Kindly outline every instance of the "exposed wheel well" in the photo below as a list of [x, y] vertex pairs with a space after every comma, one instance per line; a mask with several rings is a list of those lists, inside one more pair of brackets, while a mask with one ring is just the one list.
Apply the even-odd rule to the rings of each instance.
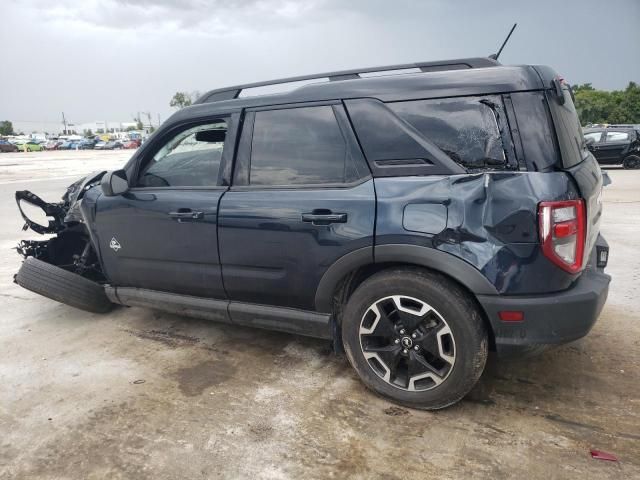
[[369, 264], [357, 268], [345, 275], [338, 283], [334, 291], [333, 298], [333, 310], [332, 315], [335, 325], [334, 330], [334, 349], [342, 351], [342, 341], [340, 337], [340, 325], [342, 312], [351, 295], [365, 280], [378, 272], [392, 268], [403, 267], [431, 271], [446, 277], [468, 293], [473, 302], [475, 303], [489, 334], [489, 346], [491, 351], [495, 351], [495, 336], [491, 325], [483, 309], [477, 300], [475, 295], [464, 285], [442, 271], [428, 268], [423, 266], [409, 263], [397, 262], [387, 262], [383, 263]]

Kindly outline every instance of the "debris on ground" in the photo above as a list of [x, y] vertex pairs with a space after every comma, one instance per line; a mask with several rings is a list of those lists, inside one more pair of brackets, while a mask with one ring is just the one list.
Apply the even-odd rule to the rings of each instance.
[[592, 458], [594, 459], [608, 461], [617, 462], [618, 460], [617, 456], [613, 454], [599, 450], [593, 449], [591, 449], [590, 452]]

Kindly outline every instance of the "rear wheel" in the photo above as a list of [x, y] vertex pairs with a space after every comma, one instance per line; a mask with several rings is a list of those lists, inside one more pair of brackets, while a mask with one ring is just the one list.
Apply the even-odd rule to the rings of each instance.
[[406, 406], [423, 409], [440, 409], [459, 401], [475, 384], [483, 371], [488, 351], [488, 338], [486, 329], [474, 301], [456, 284], [444, 276], [416, 268], [403, 268], [383, 271], [363, 282], [350, 298], [343, 315], [342, 331], [344, 344], [348, 359], [366, 385], [378, 393]]
[[636, 169], [640, 168], [640, 157], [635, 155], [630, 155], [624, 159], [623, 163], [623, 167], [626, 169]]

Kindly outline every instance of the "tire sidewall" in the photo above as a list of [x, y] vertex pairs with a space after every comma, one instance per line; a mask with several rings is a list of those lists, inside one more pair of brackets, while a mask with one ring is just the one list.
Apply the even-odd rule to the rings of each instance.
[[[456, 402], [465, 395], [476, 382], [480, 375], [486, 361], [487, 349], [487, 334], [476, 308], [469, 300], [464, 292], [442, 276], [434, 275], [416, 270], [389, 271], [382, 275], [373, 277], [361, 285], [350, 298], [343, 315], [342, 332], [345, 350], [349, 360], [367, 386], [377, 392], [407, 406], [418, 408], [441, 408]], [[392, 295], [403, 295], [416, 298], [430, 305], [444, 318], [451, 330], [455, 344], [456, 359], [452, 370], [448, 376], [440, 385], [424, 391], [410, 392], [390, 385], [376, 374], [365, 359], [360, 346], [359, 330], [361, 319], [370, 306], [377, 301]]]
[[640, 157], [639, 157], [635, 155], [628, 155], [623, 161], [623, 167], [626, 169], [636, 169], [640, 168]]

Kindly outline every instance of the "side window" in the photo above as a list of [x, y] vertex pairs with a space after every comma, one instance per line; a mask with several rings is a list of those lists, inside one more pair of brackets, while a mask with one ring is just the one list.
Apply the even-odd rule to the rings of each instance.
[[497, 117], [504, 111], [501, 100], [497, 97], [465, 97], [443, 99], [400, 102], [387, 104], [397, 115], [411, 125], [428, 140], [436, 145], [455, 162], [467, 168], [505, 167], [507, 162]]
[[181, 132], [176, 135], [157, 151], [151, 160], [142, 170], [136, 187], [171, 187], [176, 186], [203, 187], [216, 186], [217, 182], [227, 128], [226, 122], [222, 120], [209, 124], [196, 126]]
[[602, 136], [602, 132], [591, 132], [589, 133], [585, 133], [584, 135], [585, 139], [593, 139], [593, 142], [596, 143], [600, 142], [600, 140]]
[[626, 132], [607, 131], [606, 133], [606, 137], [605, 141], [608, 142], [620, 142], [629, 141], [629, 134]]
[[249, 174], [249, 184], [269, 186], [308, 185], [347, 183], [355, 181], [364, 176], [352, 157], [350, 149], [339, 125], [332, 106], [317, 106], [255, 112]]

